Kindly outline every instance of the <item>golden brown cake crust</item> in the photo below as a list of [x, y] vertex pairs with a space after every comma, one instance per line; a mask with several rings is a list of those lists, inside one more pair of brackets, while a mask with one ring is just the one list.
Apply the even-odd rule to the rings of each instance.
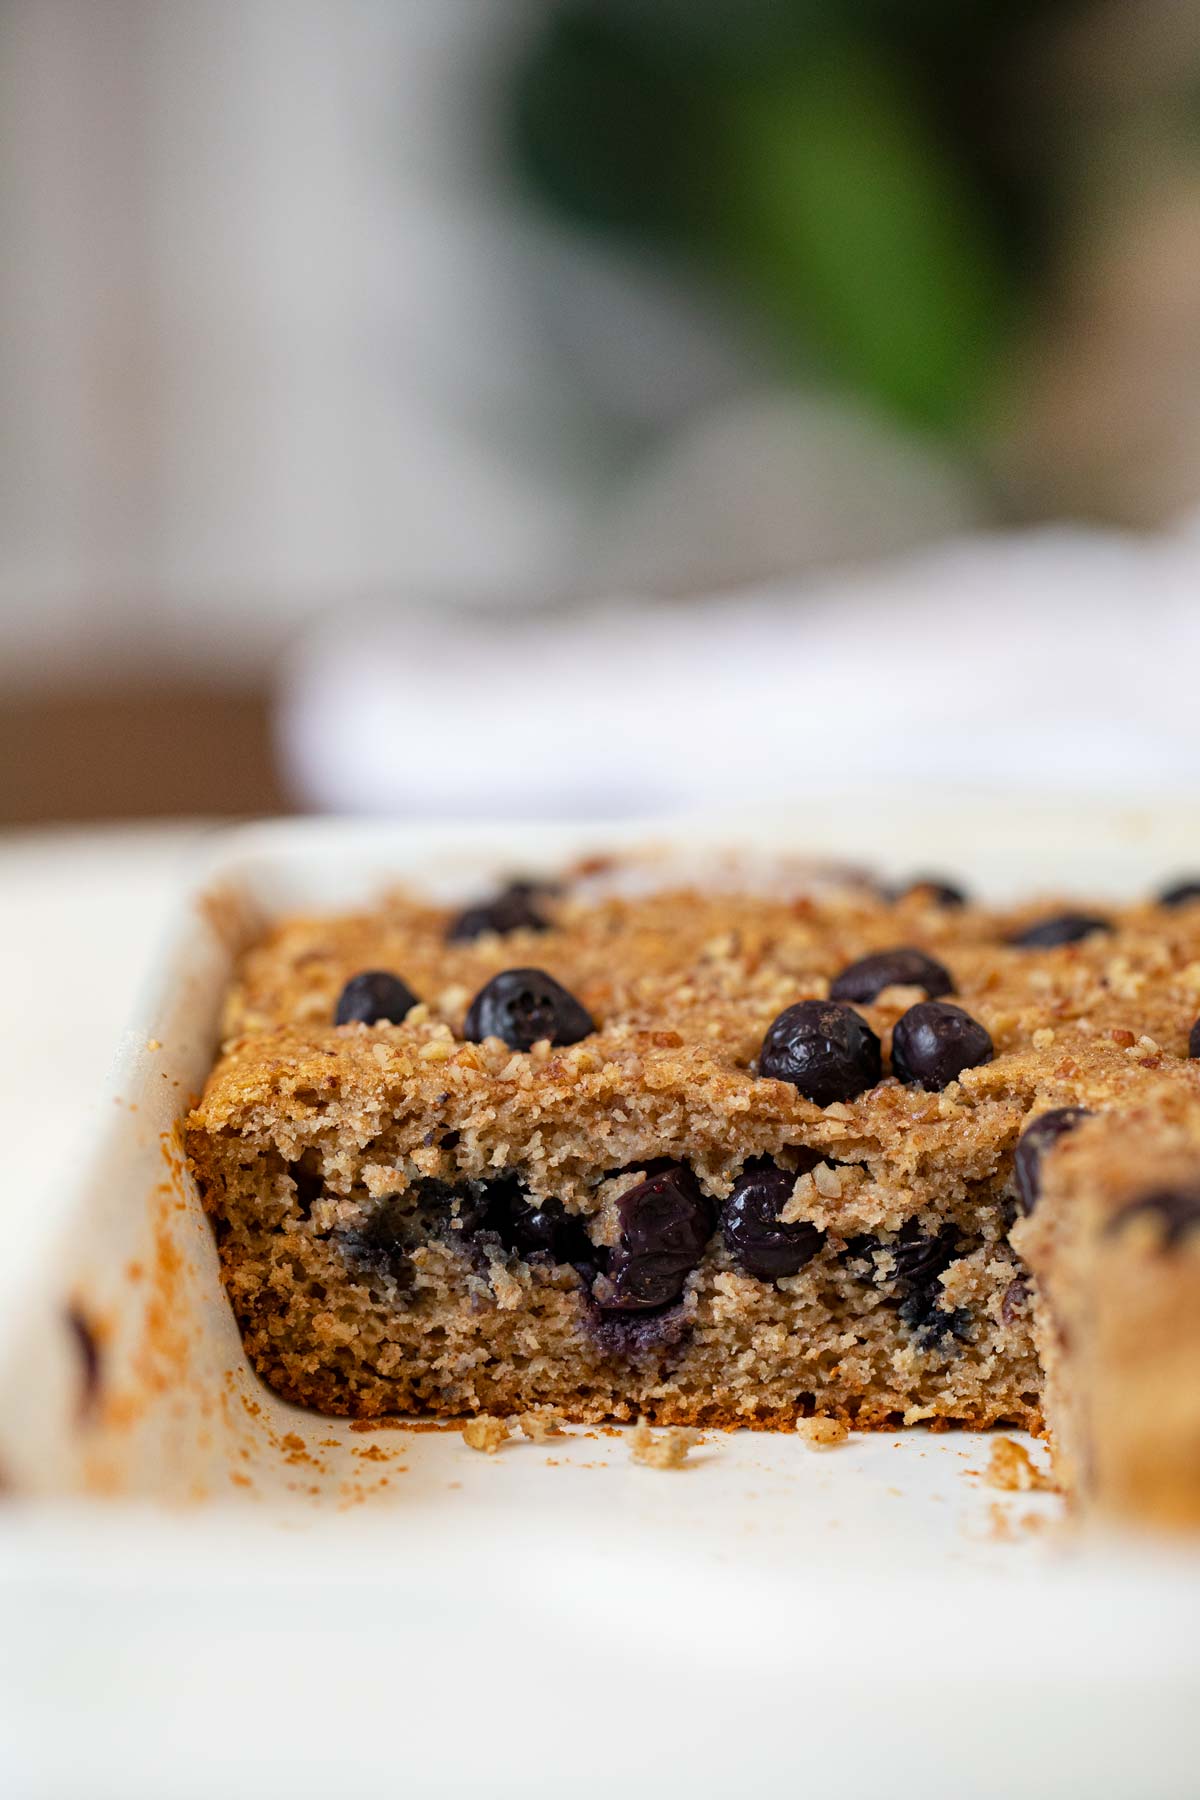
[[[426, 1132], [465, 1134], [455, 1167], [501, 1167], [514, 1144], [536, 1189], [568, 1199], [580, 1168], [621, 1166], [647, 1151], [624, 1147], [649, 1132], [665, 1155], [695, 1149], [714, 1174], [791, 1140], [821, 1147], [842, 1162], [885, 1161], [890, 1178], [969, 1180], [993, 1174], [1027, 1111], [1114, 1097], [1139, 1086], [1165, 1065], [1196, 1078], [1186, 1058], [1187, 1032], [1200, 1007], [1200, 909], [1127, 909], [1116, 933], [1048, 952], [1009, 948], [1003, 937], [1046, 906], [1015, 915], [884, 903], [864, 895], [780, 901], [670, 893], [639, 900], [556, 905], [559, 929], [447, 945], [446, 913], [400, 899], [373, 915], [286, 922], [246, 958], [227, 1008], [228, 1041], [192, 1122], [197, 1129], [304, 1141], [327, 1119], [361, 1146], [376, 1138], [389, 1119], [424, 1120]], [[988, 1028], [997, 1054], [941, 1096], [886, 1081], [850, 1102], [819, 1109], [784, 1084], [757, 1080], [750, 1068], [770, 1019], [795, 1000], [827, 996], [830, 980], [857, 956], [900, 943], [917, 943], [945, 963], [955, 980], [955, 1000]], [[467, 1045], [460, 1036], [469, 999], [493, 974], [524, 963], [546, 968], [586, 1005], [601, 1029], [569, 1049], [518, 1056], [498, 1043]], [[424, 1001], [401, 1026], [331, 1026], [343, 982], [364, 967], [398, 971]], [[860, 1010], [888, 1046], [894, 1021], [921, 993], [893, 988]], [[442, 1164], [432, 1153], [413, 1173], [439, 1174]]]

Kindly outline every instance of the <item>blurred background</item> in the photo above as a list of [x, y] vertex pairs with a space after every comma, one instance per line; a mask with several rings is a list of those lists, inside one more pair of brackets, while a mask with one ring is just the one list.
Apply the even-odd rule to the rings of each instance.
[[0, 824], [307, 810], [602, 815], [873, 777], [1154, 790], [1200, 776], [1192, 679], [1200, 627], [1200, 6], [1185, 0], [0, 0]]

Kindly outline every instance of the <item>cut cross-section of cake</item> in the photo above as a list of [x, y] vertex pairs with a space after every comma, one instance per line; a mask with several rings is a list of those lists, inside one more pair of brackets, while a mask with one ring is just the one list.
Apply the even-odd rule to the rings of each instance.
[[[1128, 1497], [1103, 1460], [1138, 1435], [1095, 1420], [1137, 1409], [1120, 1384], [1141, 1380], [1116, 1322], [1118, 1257], [1146, 1270], [1145, 1301], [1200, 1393], [1199, 1343], [1171, 1325], [1192, 1226], [1150, 1217], [1149, 1190], [1200, 1191], [1200, 1067], [1188, 1058], [1188, 1035], [1200, 1003], [1200, 905], [1130, 907], [1080, 935], [1036, 931], [1050, 910], [990, 913], [921, 882], [893, 901], [863, 886], [792, 896], [681, 891], [626, 898], [579, 893], [519, 883], [520, 901], [454, 915], [404, 895], [357, 916], [287, 920], [246, 956], [227, 1006], [225, 1045], [187, 1130], [190, 1156], [217, 1231], [224, 1279], [254, 1367], [288, 1399], [338, 1414], [506, 1415], [552, 1405], [566, 1419], [785, 1427], [815, 1412], [863, 1427], [912, 1422], [1043, 1425], [1043, 1395], [1068, 1480]], [[1158, 1180], [1145, 1149], [1171, 1120], [1170, 1169]], [[1084, 1225], [1093, 1208], [1132, 1206], [1127, 1227]], [[1135, 1138], [1145, 1165], [1127, 1184], [1114, 1170]], [[1200, 1496], [1200, 1455], [1188, 1480]]]
[[1166, 1525], [1200, 1526], [1200, 1114], [1191, 1084], [1174, 1089], [1168, 1082], [1117, 1113], [1090, 1117], [1048, 1160], [1029, 1213], [1012, 1234], [1036, 1275], [1039, 1297], [1035, 1335], [1043, 1368], [1045, 1412], [1053, 1427], [1056, 1472], [1066, 1487], [1099, 1514], [1114, 1518], [1136, 1517]]

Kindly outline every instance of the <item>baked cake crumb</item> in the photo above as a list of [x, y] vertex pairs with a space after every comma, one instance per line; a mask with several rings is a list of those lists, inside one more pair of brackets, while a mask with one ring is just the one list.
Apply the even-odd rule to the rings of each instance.
[[670, 1428], [655, 1434], [645, 1420], [639, 1420], [630, 1435], [632, 1461], [657, 1469], [670, 1469], [682, 1466], [693, 1447], [704, 1441], [700, 1431], [688, 1428]]
[[493, 1456], [510, 1436], [510, 1428], [506, 1420], [483, 1414], [467, 1422], [462, 1431], [463, 1440], [469, 1448]]
[[545, 1408], [534, 1411], [525, 1411], [518, 1416], [517, 1422], [524, 1436], [536, 1443], [541, 1443], [550, 1438], [564, 1435], [561, 1429], [561, 1415], [553, 1408]]
[[823, 1415], [797, 1420], [796, 1432], [814, 1449], [827, 1449], [835, 1447], [846, 1441], [849, 1435], [849, 1428], [840, 1420]]
[[1054, 1491], [1055, 1483], [1039, 1469], [1023, 1446], [1006, 1437], [999, 1437], [992, 1446], [990, 1461], [983, 1478], [988, 1485], [996, 1489], [1010, 1491]]

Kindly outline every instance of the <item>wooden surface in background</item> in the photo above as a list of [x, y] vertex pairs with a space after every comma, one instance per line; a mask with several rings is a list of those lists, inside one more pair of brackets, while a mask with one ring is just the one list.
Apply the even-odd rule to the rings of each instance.
[[279, 777], [272, 741], [269, 698], [266, 690], [229, 692], [200, 683], [165, 681], [151, 684], [25, 693], [0, 693], [0, 826], [106, 819], [184, 816], [236, 816], [293, 811]]

